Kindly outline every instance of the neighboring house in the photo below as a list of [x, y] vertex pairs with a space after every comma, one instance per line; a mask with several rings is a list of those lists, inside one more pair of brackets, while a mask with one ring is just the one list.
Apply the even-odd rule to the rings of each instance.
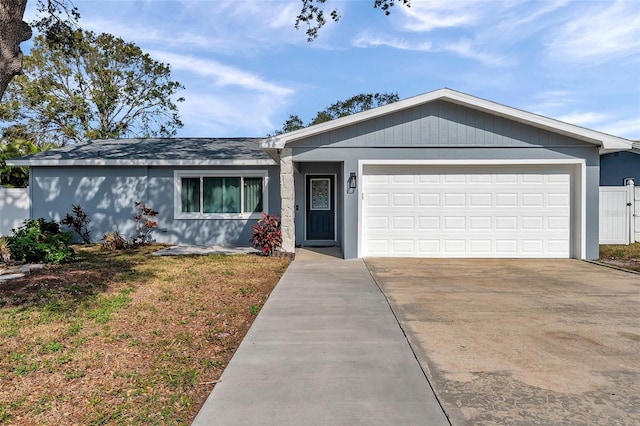
[[600, 157], [600, 186], [621, 186], [625, 185], [625, 180], [629, 178], [633, 178], [636, 186], [640, 186], [640, 141], [633, 142], [634, 148], [628, 151], [604, 152]]
[[629, 150], [630, 141], [487, 101], [446, 88], [353, 115], [267, 139], [165, 139], [96, 141], [9, 161], [13, 165], [31, 166], [32, 215], [58, 219], [71, 209], [71, 204], [80, 204], [91, 215], [95, 239], [110, 229], [132, 234], [133, 203], [139, 199], [160, 212], [157, 239], [168, 243], [247, 245], [252, 226], [262, 210], [281, 216], [284, 250], [293, 251], [296, 246], [339, 245], [346, 259], [366, 256], [598, 258], [598, 219], [599, 149]]

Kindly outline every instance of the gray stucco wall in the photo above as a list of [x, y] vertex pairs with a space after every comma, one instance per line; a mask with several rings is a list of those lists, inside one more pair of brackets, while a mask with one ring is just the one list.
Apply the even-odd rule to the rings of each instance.
[[626, 152], [619, 152], [602, 155], [600, 159], [600, 186], [623, 186], [625, 178], [634, 178], [636, 185], [640, 185], [640, 153]]
[[[32, 167], [31, 171], [30, 186], [32, 201], [31, 218], [43, 217], [59, 220], [70, 212], [73, 204], [80, 204], [91, 217], [90, 228], [93, 240], [98, 241], [105, 232], [117, 230], [128, 239], [135, 234], [135, 201], [143, 201], [150, 207], [158, 211], [158, 229], [153, 235], [158, 242], [207, 245], [225, 245], [248, 246], [252, 227], [257, 220], [216, 219], [212, 220], [174, 219], [174, 169], [170, 167]], [[277, 167], [238, 167], [242, 170], [268, 170], [268, 184], [269, 212], [279, 214], [280, 206], [278, 181], [279, 173]], [[213, 169], [180, 167], [180, 170], [206, 171], [211, 170], [235, 170], [239, 168], [218, 167]]]
[[[349, 172], [358, 172], [358, 160], [565, 160], [584, 159], [586, 164], [586, 258], [598, 258], [599, 155], [595, 145], [459, 106], [443, 102], [435, 102], [410, 110], [404, 111], [290, 144], [295, 162], [342, 161], [342, 176], [349, 176]], [[343, 180], [343, 251], [345, 258], [357, 258], [358, 230], [358, 204], [357, 193], [347, 193]]]

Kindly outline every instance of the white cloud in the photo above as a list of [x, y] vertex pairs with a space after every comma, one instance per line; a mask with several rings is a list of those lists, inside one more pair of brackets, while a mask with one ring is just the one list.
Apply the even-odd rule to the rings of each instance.
[[566, 22], [555, 35], [553, 40], [548, 45], [549, 55], [560, 60], [573, 60], [588, 61], [592, 63], [604, 62], [632, 55], [638, 57], [640, 52], [640, 18], [639, 5], [637, 1], [623, 1], [619, 0], [614, 2], [593, 2], [591, 7], [579, 10], [571, 16], [568, 16]]
[[613, 113], [588, 111], [586, 112], [575, 111], [558, 117], [558, 120], [599, 131], [605, 133], [634, 140], [640, 138], [640, 117], [622, 118], [617, 118]]
[[429, 41], [417, 41], [391, 35], [392, 34], [383, 34], [377, 35], [370, 32], [363, 32], [352, 41], [352, 45], [359, 48], [376, 47], [383, 46], [401, 50], [438, 53], [439, 52], [449, 52], [461, 57], [477, 61], [485, 65], [494, 67], [512, 65], [514, 61], [505, 57], [493, 54], [475, 44], [472, 40], [466, 39], [460, 39], [454, 42], [444, 42], [437, 45]]
[[218, 87], [237, 86], [243, 89], [267, 94], [271, 96], [280, 97], [291, 95], [293, 90], [264, 80], [253, 74], [221, 63], [210, 59], [204, 59], [193, 56], [182, 55], [170, 52], [158, 51], [150, 51], [149, 53], [154, 59], [170, 64], [172, 69], [184, 71], [204, 77], [212, 78], [211, 82]]
[[375, 35], [369, 32], [363, 32], [356, 37], [352, 42], [352, 46], [362, 48], [384, 46], [402, 50], [423, 51], [432, 51], [432, 43], [428, 42], [421, 42], [409, 41], [403, 38], [390, 35]]
[[281, 114], [281, 110], [285, 107], [284, 102], [259, 94], [240, 94], [230, 91], [223, 91], [215, 94], [197, 93], [189, 96], [186, 101], [179, 106], [181, 119], [190, 133], [181, 136], [218, 136], [222, 137], [231, 135], [250, 136], [264, 136], [268, 133], [273, 131], [277, 126], [273, 124], [274, 117]]
[[184, 78], [178, 74], [186, 74], [187, 91], [184, 95], [186, 100], [179, 105], [180, 115], [190, 134], [184, 136], [203, 136], [236, 134], [254, 136], [263, 136], [277, 127], [273, 118], [281, 114], [283, 109], [289, 105], [295, 90], [269, 81], [255, 74], [214, 60], [162, 51], [151, 51], [150, 54], [153, 58], [170, 64], [180, 82]]
[[118, 8], [110, 13], [100, 13], [99, 7], [105, 8], [105, 2], [98, 3], [87, 0], [75, 0], [82, 15], [81, 24], [84, 28], [98, 32], [108, 32], [144, 47], [162, 48], [167, 50], [171, 47], [185, 51], [201, 52], [205, 51], [243, 56], [251, 56], [269, 46], [284, 46], [306, 43], [304, 33], [293, 29], [298, 3], [292, 0], [287, 2], [258, 0], [174, 1], [152, 2], [143, 3], [129, 0], [117, 2]]
[[155, 24], [151, 23], [147, 24], [139, 23], [135, 26], [128, 25], [123, 22], [116, 22], [99, 18], [92, 18], [82, 22], [83, 28], [97, 33], [106, 32], [113, 34], [127, 41], [132, 41], [138, 45], [155, 45], [169, 47], [179, 47], [190, 50], [195, 49], [213, 51], [222, 50], [226, 49], [225, 41], [219, 37], [209, 36], [188, 31], [174, 32], [176, 31], [168, 31], [163, 27], [159, 27]]
[[513, 16], [509, 19], [504, 21], [505, 28], [507, 26], [515, 30], [521, 29], [522, 25], [534, 22], [542, 22], [544, 26], [545, 24], [548, 25], [549, 23], [545, 16], [544, 21], [539, 21], [546, 15], [548, 15], [562, 7], [566, 6], [570, 1], [568, 0], [557, 0], [553, 1], [535, 1], [533, 5], [534, 9], [525, 13], [520, 13]]
[[634, 117], [632, 118], [610, 121], [608, 121], [597, 125], [593, 128], [605, 133], [630, 139], [631, 140], [640, 140], [640, 117]]
[[574, 111], [556, 118], [559, 119], [558, 120], [572, 124], [580, 126], [592, 128], [596, 125], [604, 122], [609, 120], [613, 117], [610, 113], [590, 112], [584, 112]]
[[401, 10], [406, 19], [403, 25], [405, 30], [415, 32], [428, 32], [436, 29], [466, 26], [473, 24], [481, 20], [487, 9], [493, 8], [487, 2], [468, 0], [434, 1], [413, 1], [410, 8], [402, 7]]
[[445, 44], [440, 50], [449, 51], [465, 58], [475, 60], [485, 65], [495, 67], [513, 65], [514, 61], [506, 57], [493, 54], [483, 49], [470, 40], [461, 39], [453, 43]]
[[567, 90], [548, 90], [540, 92], [533, 95], [533, 102], [525, 109], [547, 116], [551, 116], [547, 111], [556, 110], [572, 103], [574, 97], [573, 93]]

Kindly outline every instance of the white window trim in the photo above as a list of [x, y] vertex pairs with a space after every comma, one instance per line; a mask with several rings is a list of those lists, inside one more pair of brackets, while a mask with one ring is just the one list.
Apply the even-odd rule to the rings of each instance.
[[[197, 178], [212, 177], [228, 177], [253, 178], [259, 177], [263, 179], [262, 199], [263, 203], [263, 211], [268, 212], [268, 171], [266, 170], [201, 170], [174, 170], [174, 219], [240, 219], [244, 220], [251, 219], [257, 219], [261, 217], [261, 212], [239, 213], [203, 213], [199, 212], [193, 213], [186, 213], [181, 211], [181, 178]], [[241, 203], [244, 203], [244, 185], [241, 185]], [[200, 205], [202, 209], [202, 200], [200, 200]]]

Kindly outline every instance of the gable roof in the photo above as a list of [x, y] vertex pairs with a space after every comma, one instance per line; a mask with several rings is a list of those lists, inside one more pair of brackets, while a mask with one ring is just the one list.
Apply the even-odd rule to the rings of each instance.
[[270, 150], [283, 148], [288, 144], [312, 136], [355, 124], [438, 100], [446, 101], [539, 128], [587, 142], [595, 145], [602, 149], [626, 150], [631, 148], [631, 141], [629, 140], [571, 124], [500, 104], [446, 88], [434, 91], [348, 116], [269, 138], [262, 143], [263, 148]]
[[10, 166], [213, 166], [236, 165], [274, 165], [276, 164], [259, 145], [263, 138], [131, 138], [129, 139], [107, 139], [93, 140], [85, 143], [72, 145], [6, 161]]

